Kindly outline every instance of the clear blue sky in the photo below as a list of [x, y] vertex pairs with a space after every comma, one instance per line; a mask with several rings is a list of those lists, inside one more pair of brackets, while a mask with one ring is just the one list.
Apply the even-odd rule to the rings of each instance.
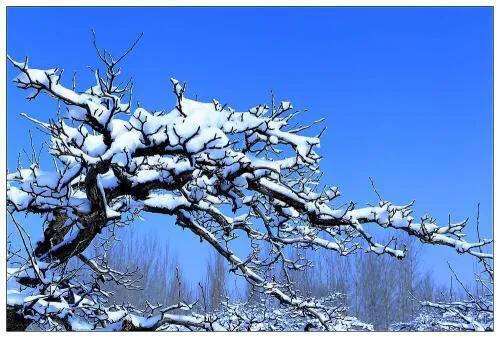
[[[169, 77], [188, 82], [188, 93], [203, 100], [217, 99], [240, 110], [267, 101], [272, 88], [280, 99], [292, 100], [294, 106], [310, 110], [302, 118], [307, 121], [326, 116], [328, 131], [322, 141], [324, 182], [339, 186], [345, 198], [362, 204], [376, 201], [367, 176], [373, 177], [382, 196], [396, 203], [406, 203], [416, 198], [415, 217], [428, 212], [446, 224], [449, 212], [455, 221], [467, 217], [475, 218], [476, 203], [481, 202], [482, 233], [487, 237], [492, 233], [493, 153], [493, 10], [489, 8], [61, 8], [8, 8], [8, 53], [17, 60], [29, 56], [31, 66], [43, 68], [62, 67], [67, 73], [66, 84], [70, 84], [71, 74], [76, 71], [80, 89], [88, 87], [94, 79], [85, 66], [96, 65], [98, 60], [91, 44], [90, 28], [96, 29], [99, 44], [118, 54], [142, 31], [145, 36], [123, 65], [124, 77], [134, 77], [134, 95], [146, 109], [171, 109], [174, 103]], [[22, 111], [42, 120], [54, 116], [55, 103], [46, 99], [30, 103], [24, 100], [26, 94], [8, 83], [8, 168], [13, 171], [20, 148], [29, 148], [27, 129], [34, 126], [18, 116]], [[149, 217], [150, 223], [137, 224], [138, 231], [149, 231], [153, 228], [162, 236], [174, 238], [177, 251], [189, 258], [186, 271], [195, 276], [206, 268], [196, 260], [206, 249], [187, 232], [175, 230], [171, 219]], [[443, 281], [448, 278], [447, 259], [461, 274], [470, 276], [472, 261], [456, 255], [452, 249], [425, 249], [425, 262]], [[8, 66], [8, 80], [17, 74]]]

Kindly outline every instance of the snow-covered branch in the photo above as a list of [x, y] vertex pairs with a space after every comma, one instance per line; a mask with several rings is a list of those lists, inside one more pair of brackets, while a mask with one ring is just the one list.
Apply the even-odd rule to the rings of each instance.
[[[178, 225], [189, 229], [194, 235], [207, 242], [231, 264], [231, 271], [243, 276], [248, 282], [304, 317], [313, 318], [325, 329], [335, 329], [337, 319], [323, 303], [298, 296], [288, 272], [306, 269], [310, 261], [289, 258], [286, 248], [333, 250], [344, 256], [363, 249], [368, 253], [387, 254], [403, 260], [406, 248], [398, 246], [395, 239], [380, 244], [367, 230], [366, 224], [373, 224], [382, 229], [394, 229], [416, 237], [426, 243], [451, 247], [461, 254], [468, 254], [484, 260], [493, 258], [482, 249], [491, 243], [491, 239], [466, 240], [463, 230], [467, 222], [440, 224], [428, 216], [415, 223], [410, 204], [401, 206], [383, 200], [376, 206], [357, 208], [355, 202], [343, 206], [335, 200], [341, 195], [338, 188], [321, 186], [320, 156], [317, 152], [324, 129], [312, 136], [305, 135], [323, 120], [304, 125], [295, 125], [291, 122], [301, 111], [295, 110], [290, 102], [262, 104], [241, 112], [218, 102], [200, 102], [186, 97], [187, 86], [172, 78], [176, 106], [168, 112], [147, 110], [141, 106], [132, 111], [132, 81], [122, 86], [115, 82], [120, 73], [116, 66], [131, 49], [117, 59], [96, 47], [106, 73], [95, 70], [96, 86], [79, 92], [74, 82], [71, 88], [63, 84], [63, 69], [42, 70], [29, 67], [27, 59], [23, 62], [10, 61], [21, 73], [13, 80], [20, 89], [32, 91], [28, 99], [35, 99], [43, 92], [66, 106], [66, 113], [45, 122], [29, 117], [50, 136], [50, 154], [54, 159], [54, 168], [43, 169], [37, 160], [8, 174], [7, 198], [9, 211], [42, 214], [47, 224], [42, 238], [33, 249], [33, 258], [27, 269], [12, 271], [11, 276], [19, 289], [24, 284], [22, 278], [27, 271], [37, 271], [42, 264], [48, 274], [63, 268], [74, 258], [91, 270], [91, 274], [100, 282], [114, 282], [130, 288], [136, 287], [130, 272], [119, 272], [101, 262], [86, 257], [85, 251], [100, 232], [113, 225], [130, 223], [143, 212], [174, 215]], [[36, 306], [42, 306], [46, 322], [60, 321], [66, 329], [73, 329], [83, 315], [86, 325], [81, 328], [127, 327], [137, 329], [157, 329], [166, 323], [206, 329], [222, 329], [215, 321], [202, 315], [176, 316], [167, 312], [140, 321], [138, 311], [114, 306], [106, 308], [98, 302], [101, 293], [71, 279], [65, 280], [66, 271], [56, 277], [57, 288], [43, 278], [30, 295], [13, 293], [12, 311], [37, 321], [43, 320]], [[249, 244], [250, 255], [240, 258], [232, 247], [232, 241], [241, 237]], [[273, 266], [281, 272], [269, 279], [263, 271]], [[76, 308], [66, 299], [70, 293], [81, 297]], [[271, 246], [270, 255], [264, 258], [260, 255], [265, 244]], [[54, 296], [61, 305], [55, 306], [46, 300]], [[93, 308], [90, 316], [86, 306]]]
[[[479, 252], [471, 252], [471, 254], [477, 258], [481, 266], [481, 270], [475, 274], [475, 279], [476, 291], [471, 291], [461, 280], [457, 275], [449, 263], [448, 265], [454, 278], [458, 283], [465, 294], [466, 298], [461, 300], [445, 300], [437, 301], [419, 300], [424, 311], [410, 323], [401, 323], [394, 326], [394, 330], [440, 330], [463, 331], [492, 331], [494, 322], [493, 313], [493, 255], [483, 252], [483, 246], [480, 241], [477, 246]], [[476, 222], [476, 230], [478, 239], [480, 238], [479, 229], [479, 203], [478, 208]]]

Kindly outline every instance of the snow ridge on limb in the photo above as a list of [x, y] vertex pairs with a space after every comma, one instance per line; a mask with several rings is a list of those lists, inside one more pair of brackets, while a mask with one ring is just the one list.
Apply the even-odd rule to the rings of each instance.
[[[54, 169], [43, 171], [35, 157], [27, 168], [20, 167], [8, 175], [7, 199], [9, 211], [43, 214], [47, 226], [42, 239], [36, 243], [33, 253], [37, 260], [53, 269], [78, 258], [103, 280], [128, 284], [110, 267], [102, 269], [91, 259], [86, 259], [84, 253], [99, 233], [115, 225], [130, 223], [143, 212], [176, 215], [177, 223], [208, 243], [230, 263], [232, 271], [239, 274], [263, 293], [271, 295], [301, 315], [316, 319], [324, 330], [336, 329], [333, 321], [336, 315], [320, 302], [300, 297], [288, 271], [305, 269], [312, 263], [303, 258], [291, 259], [285, 250], [289, 247], [333, 250], [344, 256], [360, 250], [381, 255], [387, 254], [403, 260], [406, 251], [393, 239], [386, 243], [378, 243], [363, 225], [374, 224], [383, 229], [396, 229], [427, 243], [452, 247], [459, 253], [466, 253], [481, 259], [491, 259], [492, 255], [481, 250], [492, 240], [465, 241], [463, 230], [467, 222], [438, 226], [433, 218], [425, 217], [417, 224], [411, 215], [411, 204], [400, 206], [380, 200], [378, 206], [356, 208], [354, 202], [343, 208], [333, 203], [340, 194], [336, 187], [321, 188], [320, 156], [316, 153], [324, 129], [313, 137], [303, 134], [322, 121], [318, 120], [308, 125], [293, 125], [293, 118], [299, 113], [288, 100], [276, 105], [273, 95], [271, 104], [258, 105], [245, 111], [237, 111], [216, 101], [200, 102], [186, 97], [186, 85], [172, 78], [176, 106], [168, 112], [151, 112], [141, 107], [132, 110], [132, 81], [124, 85], [117, 84], [119, 58], [115, 60], [109, 53], [95, 48], [106, 70], [103, 76], [99, 70], [95, 70], [96, 86], [79, 92], [74, 80], [71, 89], [61, 84], [63, 71], [58, 68], [43, 70], [30, 68], [27, 59], [23, 62], [10, 61], [21, 73], [13, 80], [20, 89], [34, 91], [27, 99], [34, 100], [42, 93], [53, 97], [67, 109], [65, 114], [47, 122], [31, 119], [50, 136], [50, 154], [54, 159]], [[250, 254], [241, 259], [232, 248], [232, 241], [243, 236], [249, 245]], [[281, 272], [269, 280], [264, 272], [271, 266]], [[270, 243], [269, 257], [261, 257], [262, 248]], [[127, 325], [137, 326], [131, 313]], [[189, 319], [189, 326], [194, 326], [196, 319]]]

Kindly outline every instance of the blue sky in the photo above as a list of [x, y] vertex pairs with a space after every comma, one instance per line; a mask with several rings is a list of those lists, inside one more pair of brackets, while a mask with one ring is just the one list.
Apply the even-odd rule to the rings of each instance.
[[[445, 224], [450, 212], [453, 219], [475, 218], [476, 203], [481, 202], [481, 229], [485, 237], [492, 233], [493, 155], [493, 10], [489, 8], [9, 8], [7, 12], [7, 53], [17, 60], [29, 55], [31, 67], [50, 68], [57, 66], [65, 69], [67, 85], [75, 71], [80, 89], [89, 87], [94, 79], [86, 67], [97, 65], [98, 60], [91, 43], [90, 29], [95, 28], [99, 45], [119, 54], [140, 32], [144, 32], [144, 38], [123, 64], [124, 78], [134, 77], [134, 95], [146, 109], [171, 109], [174, 103], [169, 77], [188, 82], [188, 94], [203, 100], [217, 99], [241, 110], [269, 100], [271, 89], [283, 100], [291, 100], [295, 107], [309, 109], [301, 118], [306, 122], [326, 116], [327, 133], [322, 140], [324, 182], [339, 186], [345, 199], [357, 201], [360, 206], [376, 200], [367, 177], [372, 176], [383, 198], [401, 204], [416, 199], [415, 216], [429, 213]], [[8, 168], [14, 170], [20, 148], [29, 148], [28, 129], [34, 126], [19, 116], [22, 111], [42, 120], [54, 116], [56, 105], [45, 98], [31, 103], [24, 99], [26, 94], [9, 82], [7, 98]], [[204, 256], [207, 249], [191, 238], [189, 233], [176, 230], [171, 218], [148, 217], [149, 223], [137, 224], [137, 231], [154, 231], [168, 239], [175, 239], [174, 248], [188, 260], [185, 269], [194, 277], [205, 268], [196, 258]], [[443, 282], [449, 278], [447, 260], [464, 276], [470, 276], [472, 260], [458, 256], [449, 248], [426, 248], [423, 261]], [[16, 75], [14, 69], [8, 66], [8, 80]], [[43, 138], [36, 134], [37, 143]]]

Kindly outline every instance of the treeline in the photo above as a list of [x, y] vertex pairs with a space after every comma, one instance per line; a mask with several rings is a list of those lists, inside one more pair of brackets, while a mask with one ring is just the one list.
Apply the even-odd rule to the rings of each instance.
[[[332, 291], [339, 292], [345, 295], [345, 302], [349, 310], [348, 314], [356, 317], [364, 322], [373, 324], [375, 329], [380, 330], [388, 329], [391, 324], [398, 322], [406, 322], [416, 317], [421, 310], [418, 300], [435, 300], [446, 296], [446, 290], [444, 286], [438, 286], [432, 277], [432, 273], [420, 265], [420, 245], [416, 240], [405, 243], [408, 249], [407, 256], [404, 260], [397, 260], [387, 255], [364, 254], [363, 252], [344, 257], [332, 252], [316, 252], [310, 259], [316, 262], [315, 266], [302, 273], [295, 273], [296, 286], [307, 295], [320, 297]], [[452, 290], [451, 296], [457, 297], [456, 291]]]
[[[364, 322], [372, 324], [376, 330], [387, 330], [391, 324], [410, 321], [417, 316], [421, 310], [418, 300], [429, 300], [433, 301], [460, 299], [463, 295], [459, 287], [451, 281], [449, 285], [440, 285], [433, 279], [432, 272], [421, 265], [421, 244], [414, 240], [405, 243], [408, 250], [407, 257], [400, 261], [386, 255], [366, 254], [362, 252], [341, 258], [337, 253], [324, 250], [315, 252], [306, 251], [307, 258], [313, 262], [313, 266], [305, 270], [292, 273], [291, 277], [303, 297], [323, 297], [333, 292], [339, 292], [345, 295], [345, 304], [348, 309], [347, 315], [356, 317]], [[222, 256], [212, 252], [207, 261], [204, 276], [200, 281], [194, 281], [182, 272], [183, 263], [171, 251], [168, 242], [153, 235], [137, 234], [127, 229], [122, 236], [123, 240], [116, 243], [109, 253], [109, 265], [122, 270], [137, 267], [142, 276], [141, 282], [143, 289], [138, 291], [128, 290], [118, 287], [108, 286], [113, 293], [112, 300], [118, 303], [130, 303], [141, 307], [147, 300], [152, 303], [171, 304], [181, 299], [192, 301], [199, 298], [198, 305], [203, 311], [217, 311], [226, 298], [243, 301], [261, 301], [259, 292], [241, 283], [237, 283], [234, 275], [229, 273], [229, 267]], [[290, 256], [298, 255], [298, 251], [291, 251]], [[271, 306], [275, 300], [269, 300]]]

